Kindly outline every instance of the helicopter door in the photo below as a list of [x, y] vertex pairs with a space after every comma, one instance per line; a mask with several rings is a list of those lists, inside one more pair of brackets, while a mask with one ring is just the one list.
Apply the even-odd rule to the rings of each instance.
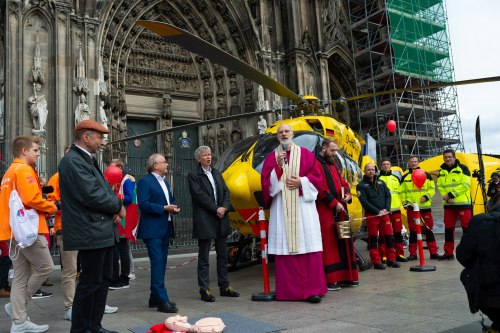
[[[157, 151], [156, 136], [148, 136], [135, 141], [130, 141], [128, 144], [128, 151], [126, 168], [131, 170], [132, 175], [136, 178], [137, 181], [146, 174], [145, 163], [149, 156]], [[127, 130], [129, 135], [135, 135], [155, 131], [156, 129], [156, 120], [144, 120], [127, 118]]]

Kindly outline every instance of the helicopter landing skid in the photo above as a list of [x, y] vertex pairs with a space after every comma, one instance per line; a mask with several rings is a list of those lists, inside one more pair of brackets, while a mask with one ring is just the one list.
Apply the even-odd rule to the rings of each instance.
[[260, 240], [255, 237], [241, 237], [239, 241], [233, 242], [228, 242], [228, 255], [229, 261], [228, 271], [235, 271], [239, 269], [248, 267], [259, 264], [261, 263], [261, 259]]

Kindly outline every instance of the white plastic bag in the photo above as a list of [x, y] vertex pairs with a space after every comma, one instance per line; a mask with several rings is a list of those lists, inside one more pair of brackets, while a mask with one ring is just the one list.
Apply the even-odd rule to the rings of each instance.
[[36, 240], [38, 236], [39, 218], [37, 211], [33, 209], [26, 210], [16, 189], [11, 192], [9, 200], [10, 216], [10, 225], [15, 239], [20, 247], [23, 248], [31, 246]]

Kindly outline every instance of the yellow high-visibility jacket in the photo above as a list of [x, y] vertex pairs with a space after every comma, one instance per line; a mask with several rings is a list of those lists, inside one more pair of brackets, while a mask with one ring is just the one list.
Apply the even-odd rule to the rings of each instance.
[[[409, 168], [407, 173], [404, 174], [401, 181], [401, 194], [403, 205], [417, 203], [421, 211], [427, 211], [431, 210], [432, 200], [435, 193], [435, 184], [430, 174], [426, 172], [426, 180], [424, 184], [420, 190], [413, 182], [411, 177], [412, 175], [413, 169]], [[421, 199], [423, 197], [427, 200], [422, 203]]]
[[470, 172], [467, 166], [460, 163], [458, 158], [450, 169], [444, 162], [441, 167], [437, 182], [439, 191], [442, 196], [448, 195], [455, 200], [453, 203], [444, 202], [444, 208], [459, 209], [471, 208], [471, 196], [470, 189], [471, 185]]
[[399, 211], [401, 207], [401, 190], [400, 179], [396, 175], [392, 174], [392, 171], [384, 172], [386, 171], [380, 171], [380, 174], [378, 178], [384, 182], [388, 188], [391, 194], [391, 211]]

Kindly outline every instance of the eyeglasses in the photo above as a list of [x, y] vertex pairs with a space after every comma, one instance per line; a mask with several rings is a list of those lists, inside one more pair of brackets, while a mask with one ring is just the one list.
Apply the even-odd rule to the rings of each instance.
[[158, 162], [155, 162], [155, 164], [165, 164], [168, 162], [166, 161], [162, 161]]

